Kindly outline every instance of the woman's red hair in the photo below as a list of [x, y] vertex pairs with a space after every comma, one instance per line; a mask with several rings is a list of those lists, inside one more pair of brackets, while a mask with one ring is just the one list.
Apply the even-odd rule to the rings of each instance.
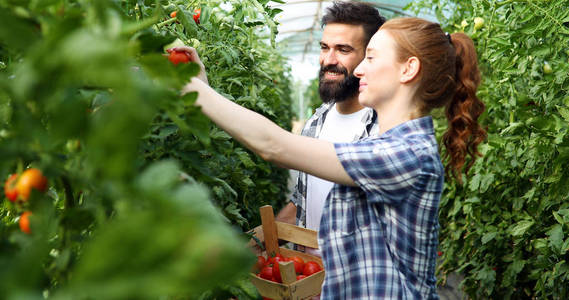
[[396, 43], [396, 50], [401, 62], [405, 61], [410, 57], [415, 56], [421, 61], [421, 67], [417, 77], [418, 87], [415, 97], [419, 100], [419, 108], [422, 115], [428, 114], [434, 108], [445, 107], [448, 127], [442, 138], [442, 142], [446, 149], [444, 158], [447, 162], [446, 172], [460, 182], [462, 171], [468, 173], [477, 156], [481, 156], [477, 149], [478, 145], [486, 138], [486, 132], [478, 123], [478, 119], [485, 109], [484, 103], [475, 95], [481, 79], [478, 67], [476, 51], [472, 40], [465, 33], [455, 33], [448, 35], [443, 32], [439, 24], [416, 18], [396, 18], [386, 22], [380, 29], [385, 30], [393, 37]]

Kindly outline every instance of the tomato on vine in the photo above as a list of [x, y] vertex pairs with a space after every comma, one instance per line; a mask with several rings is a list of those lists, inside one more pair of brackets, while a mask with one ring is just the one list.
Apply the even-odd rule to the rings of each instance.
[[201, 8], [198, 8], [194, 10], [193, 18], [196, 24], [200, 24]]
[[33, 214], [29, 211], [26, 211], [22, 213], [19, 220], [19, 226], [22, 232], [29, 234], [31, 233], [30, 227], [29, 216]]
[[42, 192], [45, 192], [47, 188], [47, 178], [43, 175], [41, 171], [35, 168], [31, 168], [24, 171], [19, 178], [16, 186], [18, 197], [24, 201], [27, 201], [32, 189], [35, 189]]
[[475, 17], [474, 20], [474, 29], [477, 30], [483, 27], [484, 23], [484, 19], [480, 17]]
[[546, 74], [550, 74], [554, 71], [553, 70], [551, 66], [548, 62], [545, 62], [543, 65], [543, 72]]
[[174, 11], [170, 13], [170, 17], [173, 18], [175, 18], [177, 15], [177, 11]]
[[10, 176], [6, 181], [4, 187], [5, 194], [6, 198], [8, 198], [9, 201], [14, 202], [17, 200], [18, 194], [16, 187], [17, 180], [19, 175], [15, 173], [10, 175]]

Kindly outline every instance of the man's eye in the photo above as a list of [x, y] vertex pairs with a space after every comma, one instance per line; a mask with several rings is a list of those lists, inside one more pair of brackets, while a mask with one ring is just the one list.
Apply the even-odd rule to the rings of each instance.
[[369, 56], [365, 58], [368, 59], [366, 60], [370, 61], [374, 58]]

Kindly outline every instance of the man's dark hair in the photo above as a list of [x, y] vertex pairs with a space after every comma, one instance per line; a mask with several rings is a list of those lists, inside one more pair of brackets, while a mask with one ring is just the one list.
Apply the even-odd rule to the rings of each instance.
[[377, 32], [379, 28], [386, 20], [383, 16], [381, 16], [376, 8], [368, 4], [360, 2], [354, 2], [334, 1], [333, 5], [327, 8], [327, 12], [322, 18], [322, 27], [328, 24], [339, 23], [339, 24], [362, 25], [364, 30], [364, 43], [366, 46], [372, 36]]

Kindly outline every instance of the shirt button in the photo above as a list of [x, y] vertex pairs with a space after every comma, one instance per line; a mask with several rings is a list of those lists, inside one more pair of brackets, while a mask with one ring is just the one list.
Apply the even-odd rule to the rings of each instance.
[[375, 147], [372, 152], [375, 154], [379, 154], [380, 152], [379, 148], [377, 147]]

